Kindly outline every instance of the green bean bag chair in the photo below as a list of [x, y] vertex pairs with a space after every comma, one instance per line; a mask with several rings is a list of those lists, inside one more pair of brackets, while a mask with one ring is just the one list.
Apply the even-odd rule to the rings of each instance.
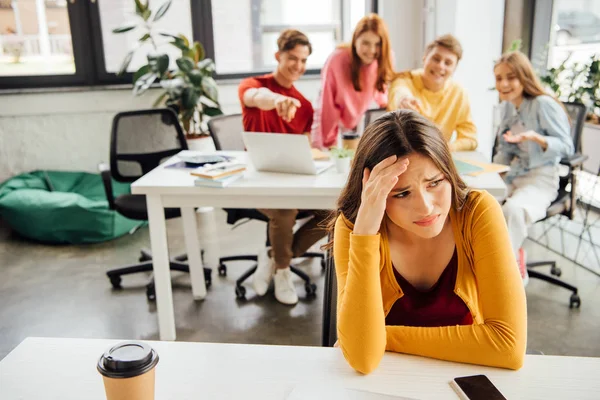
[[[110, 240], [125, 234], [142, 223], [126, 218], [109, 208], [100, 175], [82, 172], [36, 171], [13, 177], [0, 185], [0, 216], [17, 232], [25, 237], [47, 243], [66, 243], [70, 244], [93, 243]], [[113, 181], [114, 196], [130, 192], [129, 184], [124, 184]]]

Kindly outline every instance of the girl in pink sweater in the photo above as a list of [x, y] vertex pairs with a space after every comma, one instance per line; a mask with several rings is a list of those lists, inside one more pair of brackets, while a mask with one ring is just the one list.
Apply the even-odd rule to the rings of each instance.
[[359, 21], [354, 31], [351, 44], [342, 45], [329, 57], [321, 72], [322, 86], [315, 110], [311, 132], [312, 144], [315, 148], [326, 149], [336, 145], [338, 137], [338, 128], [340, 124], [345, 128], [349, 130], [355, 129], [361, 118], [373, 100], [381, 107], [385, 107], [387, 103], [387, 83], [391, 80], [393, 73], [389, 38], [387, 28], [382, 18], [375, 14], [369, 14]]

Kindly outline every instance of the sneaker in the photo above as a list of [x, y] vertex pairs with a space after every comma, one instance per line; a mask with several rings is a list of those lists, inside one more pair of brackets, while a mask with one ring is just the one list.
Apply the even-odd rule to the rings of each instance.
[[275, 271], [275, 264], [273, 259], [269, 257], [268, 253], [270, 249], [269, 246], [261, 251], [258, 255], [257, 265], [257, 269], [253, 275], [252, 284], [254, 290], [259, 296], [263, 296], [267, 292]]
[[523, 286], [527, 286], [529, 279], [528, 273], [527, 270], [526, 258], [526, 254], [525, 250], [521, 247], [518, 251], [518, 265], [521, 276], [523, 281]]
[[292, 305], [296, 304], [298, 301], [298, 296], [293, 282], [291, 269], [289, 267], [284, 269], [278, 269], [275, 273], [274, 277], [275, 295], [276, 299], [283, 304]]

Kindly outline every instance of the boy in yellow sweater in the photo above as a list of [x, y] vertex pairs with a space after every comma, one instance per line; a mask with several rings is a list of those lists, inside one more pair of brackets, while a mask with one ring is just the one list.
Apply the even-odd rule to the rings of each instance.
[[456, 131], [456, 140], [448, 144], [451, 151], [466, 151], [475, 150], [477, 146], [476, 128], [472, 120], [469, 102], [466, 92], [458, 83], [454, 82], [451, 78], [462, 56], [462, 48], [459, 41], [453, 35], [447, 34], [438, 38], [427, 46], [423, 60], [423, 68], [399, 73], [393, 81], [389, 90], [388, 110], [405, 109], [410, 109], [418, 112], [436, 124], [443, 134], [446, 140], [449, 141]]
[[349, 364], [358, 371], [368, 374], [377, 367], [385, 351], [393, 351], [453, 361], [517, 369], [522, 366], [527, 339], [525, 294], [500, 205], [485, 191], [469, 190], [456, 171], [447, 145], [438, 129], [428, 120], [412, 110], [399, 110], [382, 116], [368, 126], [359, 143], [348, 182], [339, 199], [333, 230], [334, 259], [338, 285], [337, 326], [339, 345]]

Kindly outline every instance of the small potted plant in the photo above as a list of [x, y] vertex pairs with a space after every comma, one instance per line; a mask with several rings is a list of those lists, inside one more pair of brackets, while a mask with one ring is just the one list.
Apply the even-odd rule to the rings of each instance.
[[330, 153], [333, 160], [336, 168], [339, 173], [348, 173], [350, 168], [350, 164], [352, 159], [354, 155], [354, 150], [352, 149], [341, 148], [335, 147], [330, 148]]
[[[176, 35], [157, 30], [154, 23], [162, 18], [170, 7], [172, 0], [167, 0], [154, 13], [149, 7], [149, 1], [135, 0], [137, 20], [133, 23], [114, 29], [112, 33], [119, 34], [139, 28], [141, 36], [138, 40], [138, 46], [127, 54], [120, 68], [119, 75], [124, 74], [132, 60], [135, 52], [143, 43], [150, 43], [155, 50], [147, 56], [147, 64], [142, 66], [133, 74], [133, 95], [140, 95], [150, 88], [153, 83], [158, 82], [164, 91], [155, 101], [154, 106], [165, 105], [177, 113], [188, 140], [205, 137], [209, 137], [206, 124], [208, 118], [222, 114], [218, 98], [218, 87], [212, 75], [215, 70], [215, 63], [209, 58], [205, 58], [205, 50], [200, 42], [191, 42], [182, 34]], [[181, 56], [176, 59], [176, 68], [169, 68], [170, 60], [168, 54], [159, 52], [158, 45], [166, 40], [181, 51]]]

